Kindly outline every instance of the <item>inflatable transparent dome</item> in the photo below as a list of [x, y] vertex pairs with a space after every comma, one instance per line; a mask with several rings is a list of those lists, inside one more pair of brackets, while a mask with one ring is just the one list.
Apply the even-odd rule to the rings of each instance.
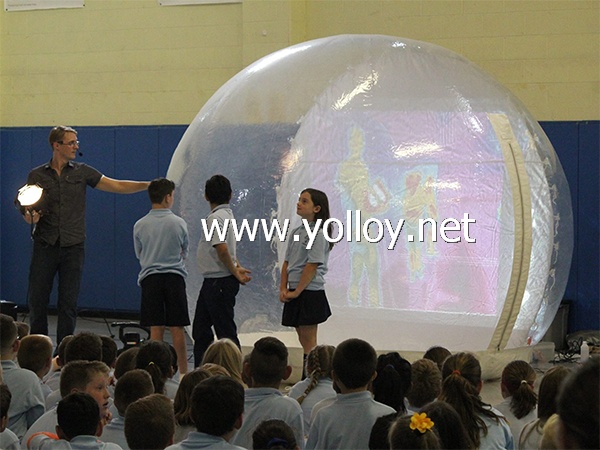
[[564, 173], [550, 142], [534, 118], [510, 92], [465, 58], [439, 46], [407, 39], [374, 35], [341, 35], [298, 44], [262, 58], [229, 80], [203, 107], [185, 133], [171, 161], [168, 176], [178, 184], [176, 211], [188, 222], [190, 235], [188, 296], [192, 317], [202, 278], [196, 267], [196, 248], [209, 207], [204, 198], [204, 184], [214, 173], [228, 176], [233, 186], [232, 208], [238, 222], [247, 219], [250, 232], [256, 225], [256, 236], [245, 235], [236, 247], [241, 264], [252, 270], [253, 280], [239, 291], [235, 316], [241, 333], [283, 331], [280, 324], [282, 305], [278, 300], [279, 272], [287, 243], [264, 233], [276, 225], [300, 226], [295, 207], [300, 192], [310, 186], [328, 194], [334, 228], [331, 239], [337, 241], [330, 255], [325, 289], [334, 315], [319, 327], [319, 342], [335, 344], [351, 336], [366, 339], [379, 349], [425, 350], [433, 345], [443, 345], [454, 351], [514, 348], [538, 343], [549, 327], [560, 304], [568, 276], [573, 244], [570, 196]]

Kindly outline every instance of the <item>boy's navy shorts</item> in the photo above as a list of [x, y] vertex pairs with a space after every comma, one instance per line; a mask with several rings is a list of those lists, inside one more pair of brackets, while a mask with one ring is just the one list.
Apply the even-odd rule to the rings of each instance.
[[152, 274], [147, 276], [141, 281], [142, 295], [141, 304], [140, 325], [145, 326], [159, 326], [178, 327], [190, 325], [185, 280], [180, 274], [170, 273], [165, 273], [161, 274]]

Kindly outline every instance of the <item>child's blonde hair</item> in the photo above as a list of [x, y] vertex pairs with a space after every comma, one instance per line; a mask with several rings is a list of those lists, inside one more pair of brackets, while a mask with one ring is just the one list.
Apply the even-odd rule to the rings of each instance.
[[204, 354], [201, 364], [212, 363], [217, 364], [225, 368], [229, 373], [231, 377], [242, 383], [242, 355], [240, 350], [234, 342], [227, 338], [222, 338], [212, 343], [207, 349]]
[[202, 365], [197, 368], [202, 369], [208, 372], [212, 376], [221, 375], [230, 377], [231, 376], [228, 370], [222, 366], [218, 364], [212, 363], [206, 363]]

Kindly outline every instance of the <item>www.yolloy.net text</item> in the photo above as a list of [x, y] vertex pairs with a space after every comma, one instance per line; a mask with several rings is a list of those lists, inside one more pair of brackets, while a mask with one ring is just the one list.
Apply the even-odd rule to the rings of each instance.
[[[406, 224], [410, 224], [410, 229], [418, 228], [418, 235], [406, 233], [407, 242], [425, 242], [427, 239], [437, 243], [438, 238], [447, 243], [458, 243], [463, 239], [468, 243], [475, 243], [476, 239], [470, 235], [470, 225], [476, 223], [476, 219], [470, 218], [468, 213], [464, 213], [463, 219], [447, 218], [439, 222], [433, 218], [419, 219], [410, 223], [405, 219], [398, 219], [395, 224], [389, 219], [381, 220], [377, 218], [370, 217], [363, 221], [361, 210], [350, 211], [346, 211], [346, 223], [336, 218], [330, 218], [326, 220], [317, 219], [312, 226], [306, 219], [301, 220], [308, 236], [307, 250], [311, 248], [315, 240], [319, 229], [322, 228], [324, 237], [328, 242], [337, 243], [345, 239], [349, 242], [361, 242], [378, 243], [382, 241], [386, 235], [390, 237], [389, 250], [394, 249]], [[290, 230], [290, 219], [284, 219], [282, 223], [278, 220], [256, 219], [251, 220], [245, 219], [238, 221], [234, 219], [214, 220], [209, 225], [206, 219], [201, 220], [204, 239], [210, 242], [215, 233], [220, 241], [225, 241], [231, 229], [237, 242], [247, 239], [254, 243], [260, 230], [267, 242], [277, 239], [281, 242], [285, 241]], [[334, 225], [333, 232], [328, 231], [330, 223]], [[297, 242], [301, 237], [294, 234], [293, 239]]]

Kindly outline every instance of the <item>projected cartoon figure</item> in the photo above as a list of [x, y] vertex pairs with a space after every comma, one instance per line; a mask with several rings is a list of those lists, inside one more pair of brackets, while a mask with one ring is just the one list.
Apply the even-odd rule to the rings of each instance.
[[[345, 201], [343, 200], [347, 210], [361, 210], [361, 223], [353, 223], [353, 229], [362, 229], [364, 221], [370, 217], [385, 212], [388, 208], [389, 193], [383, 181], [379, 178], [371, 182], [368, 167], [364, 160], [365, 141], [363, 130], [355, 126], [350, 131], [348, 146], [350, 151], [347, 159], [339, 165], [337, 182], [341, 191], [345, 196]], [[376, 244], [361, 240], [352, 239], [350, 243], [351, 274], [348, 292], [348, 302], [350, 306], [359, 306], [360, 291], [363, 286], [368, 286], [370, 306], [381, 306], [379, 258]]]
[[[411, 282], [417, 278], [422, 279], [424, 274], [424, 266], [421, 251], [423, 244], [419, 239], [420, 227], [419, 219], [432, 219], [437, 221], [437, 210], [435, 193], [434, 188], [434, 179], [430, 174], [423, 183], [423, 173], [420, 171], [413, 171], [406, 174], [405, 179], [405, 184], [406, 190], [402, 200], [404, 211], [406, 236], [413, 235], [413, 241], [406, 239], [407, 249], [409, 253], [408, 266]], [[426, 243], [426, 249], [428, 255], [435, 255], [435, 243], [432, 238], [429, 224], [423, 232], [423, 237]]]

